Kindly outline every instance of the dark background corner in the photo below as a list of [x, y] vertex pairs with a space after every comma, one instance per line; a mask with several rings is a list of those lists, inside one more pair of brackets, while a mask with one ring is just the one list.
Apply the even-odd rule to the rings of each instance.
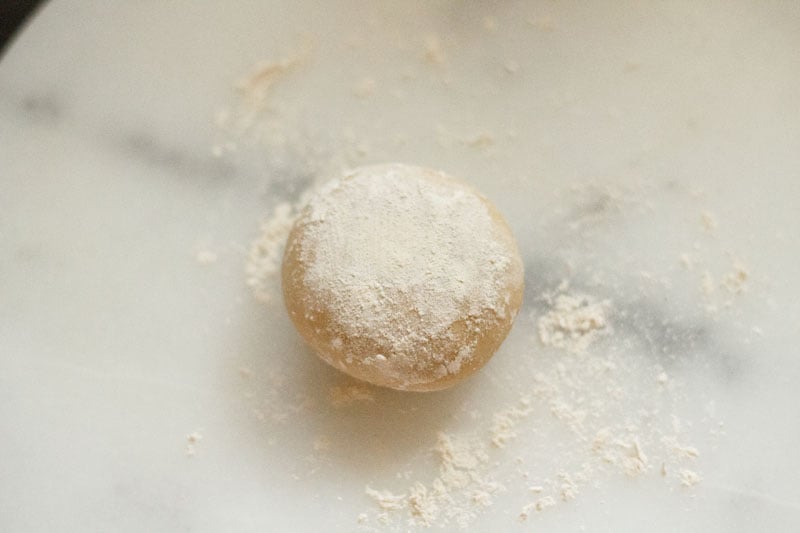
[[10, 43], [17, 30], [21, 29], [23, 24], [39, 5], [44, 4], [43, 0], [0, 0], [0, 54], [2, 54]]

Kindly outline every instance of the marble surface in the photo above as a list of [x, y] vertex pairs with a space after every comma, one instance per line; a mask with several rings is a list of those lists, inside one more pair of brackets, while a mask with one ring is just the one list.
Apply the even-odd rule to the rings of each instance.
[[[690, 466], [703, 480], [691, 489], [658, 475], [658, 463], [634, 478], [611, 469], [589, 478], [578, 497], [520, 521], [520, 509], [532, 500], [518, 466], [558, 473], [558, 422], [546, 408], [527, 417], [505, 449], [490, 449], [491, 472], [508, 489], [469, 521], [470, 530], [483, 531], [795, 531], [800, 529], [800, 427], [797, 343], [800, 331], [800, 208], [800, 5], [790, 2], [395, 2], [117, 2], [53, 0], [39, 13], [0, 61], [0, 529], [4, 531], [330, 531], [406, 529], [402, 512], [382, 526], [364, 486], [401, 491], [416, 479], [427, 484], [435, 473], [429, 454], [438, 432], [483, 432], [494, 413], [524, 394], [536, 369], [564, 355], [536, 342], [535, 318], [547, 311], [541, 297], [565, 279], [582, 292], [609, 301], [613, 335], [590, 349], [613, 351], [632, 368], [620, 384], [645, 400], [656, 385], [648, 371], [664, 370], [678, 390], [671, 405], [646, 415], [665, 426], [672, 415], [684, 422], [683, 437], [701, 452]], [[243, 281], [247, 246], [277, 202], [292, 201], [324, 166], [395, 160], [440, 168], [471, 181], [498, 204], [518, 237], [526, 263], [527, 303], [510, 338], [487, 368], [463, 387], [427, 396], [374, 391], [374, 400], [343, 408], [330, 406], [329, 389], [348, 382], [307, 353], [278, 302], [257, 302]], [[262, 131], [242, 119], [234, 84], [258, 62], [284, 60], [287, 73], [270, 86]], [[748, 273], [743, 285], [725, 288], [725, 276], [741, 267]], [[233, 127], [221, 128], [221, 108], [234, 112]], [[703, 292], [706, 271], [714, 283], [711, 295]]]

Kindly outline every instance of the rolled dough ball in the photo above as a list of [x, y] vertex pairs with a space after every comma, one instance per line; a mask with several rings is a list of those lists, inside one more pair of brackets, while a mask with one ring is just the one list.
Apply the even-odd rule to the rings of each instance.
[[470, 186], [440, 172], [413, 166], [389, 164], [357, 168], [323, 185], [304, 208], [289, 235], [282, 266], [283, 294], [288, 313], [301, 335], [327, 363], [356, 378], [375, 384], [400, 390], [427, 391], [443, 389], [461, 382], [484, 365], [504, 340], [521, 305], [523, 294], [523, 265], [511, 230], [493, 205]]

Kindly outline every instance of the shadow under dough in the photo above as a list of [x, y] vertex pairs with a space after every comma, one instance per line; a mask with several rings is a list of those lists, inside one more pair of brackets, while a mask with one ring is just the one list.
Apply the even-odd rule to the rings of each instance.
[[[293, 466], [301, 475], [322, 465], [335, 469], [341, 475], [357, 472], [365, 484], [377, 476], [404, 470], [411, 460], [432, 452], [439, 432], [447, 429], [449, 423], [462, 412], [476, 385], [474, 379], [448, 390], [429, 393], [403, 392], [373, 386], [356, 380], [327, 365], [304, 343], [286, 315], [281, 302], [276, 300], [267, 305], [251, 302], [242, 303], [231, 341], [236, 356], [228, 358], [225, 374], [227, 387], [236, 420], [241, 420], [248, 439], [254, 440], [256, 449], [293, 450], [288, 454], [275, 454], [274, 461], [298, 461]], [[348, 392], [358, 392], [354, 400]]]

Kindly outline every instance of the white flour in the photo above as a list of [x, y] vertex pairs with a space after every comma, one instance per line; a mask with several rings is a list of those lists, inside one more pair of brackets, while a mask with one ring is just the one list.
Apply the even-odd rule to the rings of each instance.
[[[298, 241], [301, 259], [306, 266], [305, 283], [309, 289], [308, 309], [323, 307], [331, 313], [337, 329], [349, 337], [375, 339], [388, 349], [393, 360], [402, 360], [392, 368], [409, 368], [431, 341], [445, 335], [451, 325], [466, 316], [483, 318], [488, 312], [503, 317], [504, 299], [509, 289], [510, 250], [498, 236], [495, 224], [485, 203], [473, 192], [460, 186], [454, 187], [446, 175], [409, 166], [392, 164], [360, 168], [325, 184], [309, 203], [298, 221], [304, 227], [304, 238]], [[456, 360], [449, 372], [458, 373], [460, 361]], [[419, 179], [429, 173], [433, 178]], [[414, 375], [403, 377], [413, 381]]]
[[274, 208], [270, 217], [261, 226], [259, 236], [251, 243], [245, 268], [247, 286], [251, 287], [255, 298], [265, 302], [271, 302], [279, 293], [279, 282], [282, 258], [286, 240], [297, 215], [295, 208], [289, 203], [284, 202]]
[[[401, 512], [408, 515], [408, 524], [416, 526], [430, 526], [434, 524], [444, 525], [454, 523], [463, 528], [469, 524], [481, 507], [491, 505], [494, 495], [505, 489], [487, 473], [489, 458], [484, 446], [478, 442], [468, 440], [445, 433], [439, 433], [435, 449], [439, 463], [438, 474], [428, 485], [418, 481], [412, 484], [405, 493], [397, 495], [387, 491], [380, 491], [367, 487], [365, 492], [385, 511]], [[382, 522], [389, 522], [390, 516], [384, 515]]]
[[197, 447], [198, 443], [203, 439], [202, 434], [198, 431], [194, 431], [186, 436], [186, 443], [185, 453], [187, 457], [194, 457], [197, 451]]
[[366, 385], [356, 384], [350, 385], [332, 386], [329, 391], [329, 402], [335, 407], [345, 407], [358, 402], [374, 402], [375, 398], [374, 393], [372, 388]]
[[600, 334], [609, 332], [606, 314], [609, 305], [609, 301], [595, 302], [590, 296], [566, 294], [561, 293], [554, 296], [546, 295], [544, 298], [550, 306], [550, 310], [538, 319], [538, 332], [540, 341], [545, 345], [568, 350], [572, 352], [583, 352]]

